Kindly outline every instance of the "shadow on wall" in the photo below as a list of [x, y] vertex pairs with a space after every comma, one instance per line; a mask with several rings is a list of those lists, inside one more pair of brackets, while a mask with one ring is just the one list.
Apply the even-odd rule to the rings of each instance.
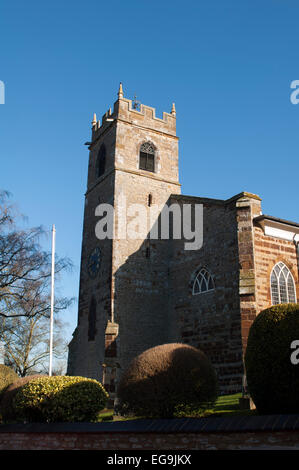
[[[164, 343], [183, 342], [194, 346], [205, 352], [217, 370], [220, 389], [228, 393], [242, 390], [243, 369], [239, 293], [239, 267], [237, 241], [237, 224], [234, 206], [203, 204], [203, 247], [196, 250], [185, 250], [186, 239], [175, 239], [172, 235], [169, 240], [161, 239], [161, 213], [155, 223], [158, 228], [158, 239], [150, 239], [149, 233], [145, 241], [133, 240], [129, 247], [132, 253], [116, 271], [115, 276], [114, 321], [119, 325], [116, 347], [110, 343], [107, 349], [108, 354], [113, 350], [121, 367], [119, 373], [125, 369], [133, 358], [147, 349]], [[205, 267], [212, 274], [216, 289], [198, 295], [192, 295], [191, 277], [200, 267]], [[128, 250], [127, 240], [118, 240], [118, 250], [125, 254]], [[167, 206], [175, 202], [181, 205], [187, 201], [182, 197], [170, 197]], [[188, 196], [187, 202], [193, 206], [199, 201]], [[170, 217], [169, 233], [173, 235], [173, 218]], [[194, 210], [191, 224], [194, 229]]]

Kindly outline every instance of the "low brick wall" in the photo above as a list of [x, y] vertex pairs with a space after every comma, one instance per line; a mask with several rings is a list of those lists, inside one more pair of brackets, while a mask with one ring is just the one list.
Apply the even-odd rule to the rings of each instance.
[[91, 423], [25, 424], [5, 425], [0, 425], [0, 450], [132, 450], [136, 451], [147, 450], [240, 450], [299, 449], [299, 415], [276, 415], [274, 416], [259, 416], [218, 418], [159, 420], [140, 420], [99, 423], [95, 424]]

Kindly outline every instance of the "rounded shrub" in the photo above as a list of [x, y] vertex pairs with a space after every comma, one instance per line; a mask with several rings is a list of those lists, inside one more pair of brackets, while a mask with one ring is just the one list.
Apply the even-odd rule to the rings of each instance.
[[299, 413], [299, 365], [293, 365], [290, 358], [292, 353], [291, 344], [294, 340], [299, 340], [299, 304], [279, 304], [263, 310], [256, 318], [250, 329], [245, 357], [245, 364], [248, 388], [251, 396], [259, 413], [267, 414], [272, 413]]
[[37, 375], [26, 376], [21, 378], [17, 377], [17, 379], [6, 388], [1, 397], [0, 406], [0, 413], [4, 421], [15, 421], [15, 411], [13, 401], [14, 403], [14, 398], [19, 389], [20, 389], [26, 384], [30, 381], [43, 376], [41, 375], [35, 374]]
[[204, 409], [213, 404], [217, 397], [217, 381], [215, 371], [206, 355], [201, 351], [189, 345], [174, 343], [161, 345], [147, 350], [134, 359], [121, 378], [117, 391], [118, 402], [116, 411], [124, 415], [131, 414], [138, 416], [150, 417], [171, 418], [177, 411], [185, 408], [192, 409]]
[[1, 395], [8, 386], [19, 378], [17, 374], [13, 369], [2, 364], [0, 364], [0, 397], [2, 396]]
[[13, 404], [16, 420], [34, 422], [65, 422], [88, 421], [96, 421], [99, 413], [105, 406], [108, 398], [108, 394], [100, 382], [89, 378], [73, 376], [55, 376], [51, 377], [41, 377], [29, 382], [18, 390], [14, 398]]

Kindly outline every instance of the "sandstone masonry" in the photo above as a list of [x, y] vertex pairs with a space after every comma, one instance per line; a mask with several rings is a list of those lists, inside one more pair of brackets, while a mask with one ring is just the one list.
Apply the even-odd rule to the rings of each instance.
[[[212, 199], [181, 195], [178, 166], [178, 138], [176, 134], [176, 113], [174, 104], [170, 113], [163, 113], [162, 119], [156, 117], [155, 109], [141, 104], [138, 110], [131, 100], [124, 98], [121, 85], [115, 105], [102, 117], [102, 123], [94, 118], [92, 125], [92, 141], [87, 143], [90, 150], [83, 230], [78, 319], [78, 324], [69, 347], [68, 374], [92, 377], [101, 380], [114, 399], [119, 376], [137, 354], [153, 346], [170, 342], [185, 342], [201, 349], [209, 356], [216, 369], [221, 392], [228, 393], [241, 390], [244, 372], [243, 361], [250, 326], [260, 310], [271, 305], [271, 272], [278, 262], [282, 262], [290, 272], [294, 285], [294, 296], [298, 299], [298, 256], [299, 224], [262, 215], [260, 196], [243, 192], [227, 200]], [[194, 207], [201, 205], [203, 212], [203, 246], [195, 250], [185, 250], [185, 237], [164, 239], [159, 231], [158, 239], [152, 239], [149, 232], [139, 239], [116, 238], [125, 209], [120, 206], [121, 197], [125, 197], [127, 206], [138, 204], [150, 209], [153, 204], [163, 208], [177, 205], [182, 211], [184, 205], [189, 205], [194, 215]], [[97, 205], [105, 203], [114, 206], [113, 222], [114, 238], [97, 239], [95, 228], [98, 218], [95, 213]], [[161, 211], [151, 225], [161, 226]]]

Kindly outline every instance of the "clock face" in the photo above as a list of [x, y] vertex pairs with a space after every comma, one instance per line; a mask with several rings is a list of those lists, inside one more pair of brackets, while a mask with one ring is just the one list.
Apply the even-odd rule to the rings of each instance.
[[100, 267], [101, 259], [101, 253], [100, 248], [96, 247], [91, 253], [88, 259], [88, 264], [87, 269], [88, 267], [88, 273], [90, 277], [94, 279], [97, 275], [99, 271]]

